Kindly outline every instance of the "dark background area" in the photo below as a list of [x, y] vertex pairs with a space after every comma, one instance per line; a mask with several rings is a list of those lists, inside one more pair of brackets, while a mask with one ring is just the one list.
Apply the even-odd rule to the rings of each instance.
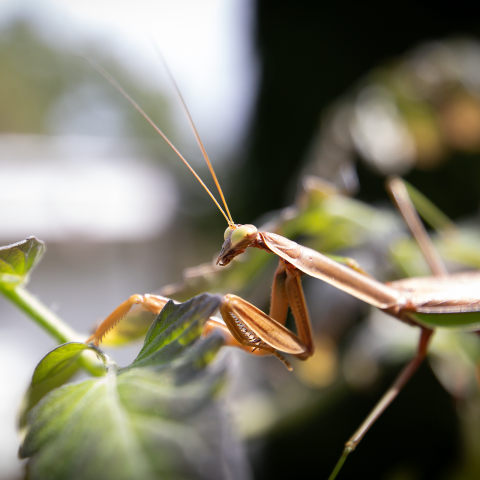
[[[255, 42], [261, 65], [260, 88], [248, 139], [246, 158], [242, 173], [248, 182], [248, 196], [241, 193], [243, 182], [237, 182], [237, 189], [231, 193], [232, 198], [242, 198], [242, 204], [232, 207], [234, 218], [253, 219], [265, 212], [290, 204], [294, 193], [290, 181], [299, 175], [304, 160], [318, 131], [322, 110], [354, 84], [372, 68], [404, 53], [423, 42], [455, 36], [480, 37], [480, 25], [474, 8], [464, 3], [455, 4], [454, 8], [441, 8], [433, 4], [390, 4], [379, 7], [356, 4], [313, 2], [272, 2], [256, 1], [256, 19]], [[480, 197], [480, 191], [472, 192], [468, 187], [471, 176], [479, 177], [478, 156], [474, 156], [459, 169], [455, 160], [444, 165], [440, 171], [411, 172], [406, 178], [453, 217], [477, 210]], [[377, 177], [359, 164], [360, 198], [371, 201], [386, 197], [382, 178]], [[462, 194], [454, 192], [458, 188]]]

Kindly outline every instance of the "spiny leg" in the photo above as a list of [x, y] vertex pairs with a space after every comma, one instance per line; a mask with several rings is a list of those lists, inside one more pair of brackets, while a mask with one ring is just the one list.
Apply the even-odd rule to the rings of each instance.
[[[246, 349], [253, 348], [252, 354], [261, 350], [276, 356], [291, 370], [290, 365], [279, 352], [289, 353], [302, 359], [306, 359], [313, 354], [314, 348], [309, 317], [300, 280], [301, 272], [280, 258], [274, 277], [269, 315], [267, 315], [258, 308], [241, 298], [231, 294], [225, 296], [220, 309], [223, 318], [234, 339]], [[285, 328], [289, 303], [297, 325], [298, 336]]]
[[270, 305], [269, 316], [285, 326], [288, 312], [288, 300], [286, 290], [287, 268], [284, 260], [280, 258], [273, 280]]
[[[93, 342], [97, 346], [102, 341], [103, 337], [129, 313], [133, 306], [137, 305], [146, 311], [158, 314], [170, 299], [162, 296], [150, 294], [141, 295], [135, 294], [121, 304], [108, 316], [103, 321], [97, 328], [95, 332], [89, 337], [85, 343]], [[205, 324], [202, 335], [207, 336], [215, 332], [220, 332], [224, 338], [226, 346], [231, 346], [242, 349], [249, 353], [260, 355], [271, 353], [264, 350], [259, 350], [251, 352], [251, 346], [245, 346], [235, 339], [226, 325], [211, 317]]]
[[310, 319], [300, 279], [303, 274], [302, 272], [281, 258], [274, 276], [269, 316], [285, 326], [289, 306], [290, 306], [296, 325], [299, 339], [305, 344], [306, 350], [297, 357], [305, 360], [314, 354], [314, 345]]
[[285, 284], [288, 301], [294, 317], [298, 335], [307, 348], [306, 352], [298, 357], [302, 359], [306, 359], [313, 355], [315, 349], [313, 340], [313, 336], [310, 317], [308, 311], [300, 278], [303, 274], [301, 271], [287, 263], [287, 276]]
[[252, 350], [252, 345], [242, 345], [232, 334], [229, 329], [225, 324], [218, 321], [212, 317], [207, 320], [203, 329], [202, 336], [206, 337], [214, 332], [220, 332], [224, 338], [224, 345], [231, 347], [239, 348], [250, 354], [261, 356], [266, 355], [273, 353], [262, 349], [255, 348]]
[[121, 304], [108, 316], [102, 322], [91, 336], [87, 339], [85, 343], [93, 342], [93, 344], [98, 346], [102, 339], [108, 332], [112, 328], [125, 317], [134, 305], [139, 305], [142, 309], [158, 314], [169, 300], [168, 298], [155, 295], [145, 294], [146, 295], [134, 294], [127, 300]]
[[[273, 318], [283, 325], [285, 324], [289, 305], [295, 320], [299, 339], [305, 344], [306, 349], [303, 353], [295, 356], [303, 360], [308, 358], [314, 354], [314, 344], [310, 318], [308, 311], [300, 278], [304, 273], [281, 257], [273, 281], [270, 311], [269, 317]], [[370, 276], [355, 260], [344, 257], [335, 257], [335, 260], [366, 276]]]
[[[274, 276], [269, 316], [284, 325], [286, 321], [289, 305], [291, 309], [295, 320], [299, 339], [306, 345], [306, 351], [296, 356], [301, 359], [306, 359], [313, 355], [314, 351], [314, 345], [310, 317], [308, 311], [300, 278], [304, 274], [300, 270], [281, 258]], [[359, 266], [357, 262], [347, 258], [341, 258], [342, 262], [354, 270], [368, 276], [368, 274]]]
[[391, 386], [376, 405], [361, 425], [347, 442], [343, 453], [334, 470], [328, 480], [333, 480], [337, 475], [341, 468], [346, 458], [357, 446], [373, 424], [396, 397], [400, 391], [416, 371], [426, 356], [428, 344], [433, 331], [428, 329], [422, 328], [417, 353], [413, 359], [404, 367]]
[[256, 307], [240, 297], [230, 294], [226, 294], [220, 308], [220, 312], [226, 324], [232, 335], [241, 345], [255, 349], [262, 349], [278, 357], [291, 370], [290, 364], [286, 361], [280, 353], [288, 353], [297, 356], [303, 356], [307, 350], [306, 345], [292, 332], [279, 322], [266, 314]]

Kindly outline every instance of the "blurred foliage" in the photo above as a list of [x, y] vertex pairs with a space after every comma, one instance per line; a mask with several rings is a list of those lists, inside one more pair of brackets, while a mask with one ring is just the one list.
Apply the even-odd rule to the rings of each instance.
[[[458, 34], [475, 39], [480, 38], [480, 26], [476, 20], [475, 9], [467, 5], [457, 11], [436, 9], [433, 19], [430, 5], [415, 5], [414, 9], [396, 9], [394, 16], [389, 16], [383, 8], [367, 8], [362, 4], [349, 5], [302, 2], [293, 9], [289, 2], [279, 1], [274, 8], [268, 0], [256, 0], [255, 5], [255, 43], [259, 64], [260, 87], [245, 149], [242, 153], [242, 167], [236, 176], [235, 191], [231, 193], [233, 198], [241, 197], [244, 201], [232, 208], [233, 218], [255, 218], [268, 211], [290, 204], [295, 191], [291, 180], [300, 178], [305, 159], [312, 155], [312, 143], [318, 135], [319, 118], [323, 118], [326, 109], [369, 72], [391, 59], [402, 55], [413, 47], [434, 39], [443, 39]], [[383, 181], [361, 167], [360, 185], [365, 199], [372, 200], [384, 198]], [[427, 178], [421, 183], [408, 178], [444, 210], [455, 218], [431, 191], [435, 188], [426, 189]], [[441, 176], [440, 188], [447, 188], [452, 171]], [[249, 184], [248, 197], [244, 198], [241, 191], [248, 180]]]
[[[315, 173], [345, 184], [354, 191], [360, 189], [360, 198], [370, 200], [386, 197], [380, 179], [386, 175], [400, 174], [413, 183], [449, 215], [454, 217], [475, 212], [480, 201], [480, 171], [478, 167], [480, 156], [480, 73], [478, 66], [480, 59], [480, 43], [472, 39], [459, 38], [426, 43], [374, 69], [332, 105], [323, 119], [315, 155]], [[364, 161], [357, 164], [357, 158]]]

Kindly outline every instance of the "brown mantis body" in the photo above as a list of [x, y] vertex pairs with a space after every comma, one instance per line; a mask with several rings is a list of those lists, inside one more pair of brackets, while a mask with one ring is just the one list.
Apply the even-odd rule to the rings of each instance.
[[[393, 195], [399, 208], [420, 245], [435, 276], [405, 279], [385, 284], [370, 277], [360, 269], [342, 265], [316, 251], [273, 233], [259, 231], [252, 225], [242, 225], [234, 224], [205, 150], [184, 103], [181, 99], [194, 133], [217, 186], [228, 214], [225, 214], [210, 192], [209, 193], [229, 223], [217, 264], [226, 265], [248, 248], [257, 248], [276, 255], [281, 259], [273, 280], [271, 305], [269, 316], [236, 295], [224, 295], [220, 309], [225, 325], [212, 318], [206, 323], [204, 335], [218, 329], [225, 335], [226, 344], [238, 346], [249, 352], [275, 354], [290, 368], [289, 364], [281, 354], [288, 353], [304, 361], [315, 353], [309, 316], [301, 284], [300, 277], [305, 274], [320, 279], [406, 323], [419, 326], [421, 331], [417, 354], [405, 367], [393, 384], [347, 443], [343, 455], [331, 477], [335, 477], [348, 454], [354, 450], [367, 431], [411, 377], [426, 356], [428, 344], [434, 328], [438, 326], [455, 326], [473, 331], [480, 329], [480, 319], [464, 316], [480, 311], [480, 272], [469, 272], [448, 276], [410, 202], [402, 184], [396, 179], [391, 184]], [[122, 319], [136, 303], [149, 312], [159, 313], [168, 299], [154, 295], [133, 295], [110, 314], [88, 340], [98, 344], [107, 331]], [[95, 65], [134, 106], [169, 144], [199, 180], [204, 185], [191, 167], [160, 130], [131, 98], [109, 77]], [[295, 320], [298, 336], [284, 326], [290, 306]], [[464, 319], [453, 324], [447, 317], [461, 313]]]

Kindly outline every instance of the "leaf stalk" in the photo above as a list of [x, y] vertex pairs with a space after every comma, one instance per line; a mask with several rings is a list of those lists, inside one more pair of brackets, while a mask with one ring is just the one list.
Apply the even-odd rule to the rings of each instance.
[[[85, 336], [75, 331], [27, 290], [20, 286], [12, 288], [7, 288], [0, 284], [0, 292], [17, 307], [29, 316], [32, 320], [61, 344], [74, 341], [84, 341]], [[81, 366], [94, 376], [104, 375], [105, 371], [102, 365], [93, 359], [82, 356], [79, 360]]]

